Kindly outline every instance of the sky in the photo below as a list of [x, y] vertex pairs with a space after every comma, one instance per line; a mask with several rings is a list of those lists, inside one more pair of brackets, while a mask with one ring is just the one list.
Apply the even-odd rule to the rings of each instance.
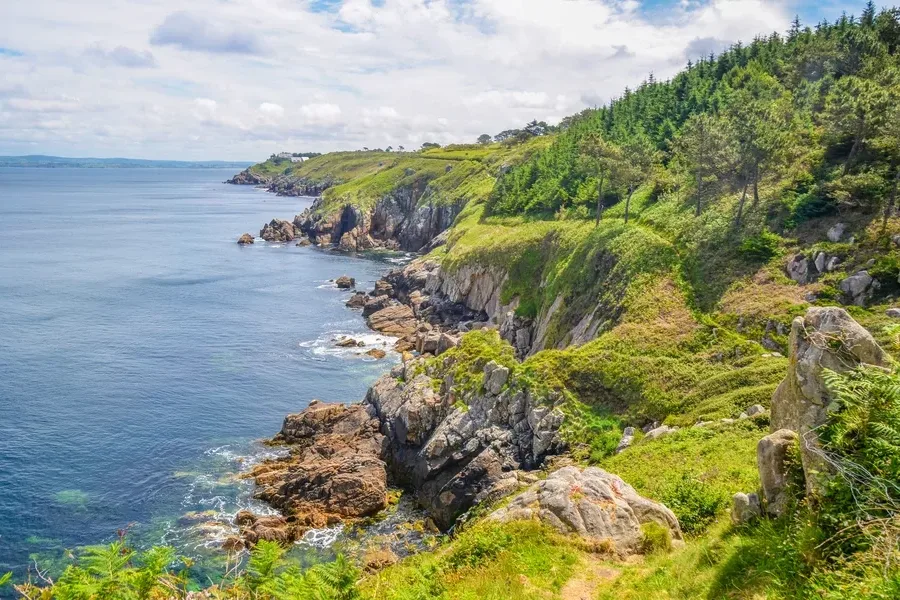
[[41, 154], [199, 160], [260, 160], [273, 153], [387, 147], [414, 149], [426, 141], [442, 143], [474, 142], [478, 135], [518, 127], [533, 119], [555, 122], [586, 107], [600, 105], [647, 78], [668, 79], [689, 61], [760, 34], [786, 31], [797, 13], [806, 24], [860, 12], [864, 3], [823, 0], [0, 0], [0, 155]]

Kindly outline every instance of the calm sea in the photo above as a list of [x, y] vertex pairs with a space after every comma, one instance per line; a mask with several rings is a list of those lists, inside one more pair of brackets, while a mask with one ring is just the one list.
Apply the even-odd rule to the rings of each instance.
[[309, 248], [259, 243], [243, 249], [234, 242], [243, 231], [255, 232], [273, 216], [290, 217], [308, 205], [312, 199], [275, 197], [255, 189], [221, 184], [231, 171], [167, 169], [0, 169], [0, 572], [22, 571], [34, 559], [51, 563], [66, 549], [113, 539], [119, 529], [128, 528], [136, 543], [172, 543], [188, 554], [199, 554], [229, 533], [228, 520], [239, 508], [252, 505], [250, 484], [233, 475], [266, 453], [255, 440], [276, 433], [285, 414], [303, 409], [313, 397], [329, 401], [356, 401], [395, 358], [375, 361], [333, 346], [336, 335], [364, 336], [368, 346], [384, 343], [366, 330], [361, 318], [344, 307], [348, 293], [336, 290], [327, 280], [347, 273], [367, 288], [390, 266], [389, 260], [335, 255]]

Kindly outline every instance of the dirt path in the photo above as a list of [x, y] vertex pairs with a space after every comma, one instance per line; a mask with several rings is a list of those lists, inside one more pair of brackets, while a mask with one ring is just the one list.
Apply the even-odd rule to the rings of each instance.
[[560, 592], [560, 597], [564, 600], [595, 600], [597, 590], [601, 583], [612, 581], [620, 575], [621, 570], [608, 566], [596, 557], [590, 556], [585, 558], [579, 568], [579, 572], [569, 580]]

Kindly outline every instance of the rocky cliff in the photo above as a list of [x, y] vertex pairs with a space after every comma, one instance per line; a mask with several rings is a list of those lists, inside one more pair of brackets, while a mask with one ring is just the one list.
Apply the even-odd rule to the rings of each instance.
[[426, 248], [437, 236], [450, 227], [464, 206], [462, 202], [443, 204], [431, 202], [419, 205], [413, 188], [400, 188], [376, 202], [371, 209], [363, 209], [348, 203], [336, 211], [325, 211], [321, 198], [294, 219], [295, 226], [315, 244], [333, 244], [345, 251], [360, 251], [378, 247], [415, 252]]
[[[299, 414], [287, 416], [274, 444], [286, 446], [290, 452], [286, 457], [265, 462], [250, 473], [258, 485], [257, 496], [285, 512], [286, 519], [277, 538], [297, 538], [307, 528], [371, 515], [386, 507], [387, 479], [412, 491], [440, 528], [448, 529], [459, 516], [478, 502], [503, 496], [536, 479], [526, 472], [540, 467], [546, 457], [564, 449], [558, 433], [564, 416], [551, 400], [533, 397], [528, 389], [511, 380], [509, 369], [495, 363], [484, 364], [478, 386], [463, 393], [453, 387], [452, 379], [434, 380], [426, 360], [410, 359], [377, 381], [370, 389], [363, 403], [347, 406], [315, 402]], [[270, 534], [251, 530], [254, 522], [248, 520], [251, 538]]]

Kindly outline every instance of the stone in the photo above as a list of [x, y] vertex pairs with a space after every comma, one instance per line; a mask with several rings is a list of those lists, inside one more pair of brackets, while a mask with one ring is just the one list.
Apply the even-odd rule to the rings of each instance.
[[830, 242], [835, 243], [840, 242], [844, 234], [847, 226], [843, 223], [837, 223], [828, 230], [827, 234], [827, 238]]
[[753, 493], [748, 494], [744, 493], [736, 493], [733, 497], [732, 502], [731, 519], [733, 524], [738, 525], [745, 525], [760, 517], [762, 513], [759, 498], [757, 494]]
[[820, 273], [825, 272], [826, 258], [826, 254], [823, 252], [818, 252], [815, 258], [814, 263], [816, 270]]
[[436, 355], [439, 355], [454, 347], [458, 346], [460, 339], [458, 336], [454, 336], [447, 333], [441, 333], [438, 343]]
[[363, 308], [369, 300], [369, 296], [362, 292], [355, 292], [351, 298], [344, 305], [351, 308]]
[[358, 341], [352, 338], [348, 337], [338, 341], [335, 345], [338, 347], [346, 348], [349, 347], [354, 347], [358, 346]]
[[620, 554], [640, 553], [642, 534], [641, 525], [654, 522], [668, 529], [673, 540], [679, 543], [683, 538], [676, 516], [666, 507], [643, 497], [619, 477], [596, 467], [582, 469], [572, 466], [559, 469], [514, 498], [507, 506], [491, 514], [489, 518], [501, 522], [538, 519], [565, 534], [573, 533], [590, 540], [610, 542]]
[[864, 307], [872, 297], [879, 286], [878, 282], [874, 278], [870, 276], [868, 272], [863, 270], [842, 280], [839, 286], [845, 297], [848, 302], [857, 306]]
[[394, 304], [394, 302], [386, 295], [380, 295], [382, 296], [368, 297], [363, 307], [363, 316], [367, 317]]
[[254, 239], [252, 235], [248, 233], [246, 233], [239, 237], [237, 244], [242, 245], [248, 245], [254, 243]]
[[657, 439], [666, 435], [673, 433], [679, 429], [676, 427], [671, 427], [664, 425], [652, 429], [645, 433], [645, 439], [652, 440]]
[[900, 318], [900, 308], [893, 307], [895, 308], [890, 308], [886, 310], [885, 314], [889, 317], [894, 318]]
[[755, 416], [766, 412], [766, 408], [759, 404], [757, 404], [750, 407], [745, 411], [748, 416]]
[[891, 237], [892, 241], [895, 246], [900, 247], [900, 234], [896, 234]]
[[378, 349], [373, 348], [373, 349], [368, 350], [365, 354], [376, 359], [381, 359], [385, 358], [387, 354], [384, 350]]
[[842, 261], [836, 256], [832, 256], [834, 257], [829, 258], [825, 266], [826, 272], [831, 272], [835, 271]]
[[335, 284], [338, 289], [350, 289], [355, 287], [355, 279], [346, 275], [344, 275], [339, 277], [335, 280]]
[[369, 316], [367, 321], [370, 328], [388, 335], [399, 337], [403, 337], [415, 333], [417, 325], [416, 319], [412, 309], [405, 305], [389, 306], [374, 313]]
[[789, 341], [789, 360], [788, 373], [773, 395], [771, 410], [771, 431], [788, 429], [798, 433], [801, 441], [801, 454], [808, 492], [817, 493], [821, 490], [820, 479], [830, 472], [830, 467], [821, 457], [820, 444], [816, 432], [827, 420], [832, 400], [822, 376], [823, 370], [828, 369], [842, 374], [862, 364], [887, 366], [888, 356], [866, 330], [850, 317], [845, 309], [834, 307], [813, 307], [808, 310], [805, 316], [795, 318], [792, 323]]
[[483, 385], [487, 392], [495, 395], [499, 394], [509, 378], [510, 370], [506, 367], [500, 365], [494, 361], [491, 361], [484, 366], [484, 380]]
[[788, 263], [786, 269], [787, 275], [794, 281], [802, 285], [809, 283], [811, 281], [810, 262], [804, 254], [797, 254]]
[[306, 247], [311, 245], [312, 243], [310, 239], [304, 236], [295, 244], [298, 247]]
[[633, 442], [635, 435], [635, 427], [626, 427], [623, 431], [622, 437], [621, 437], [618, 445], [615, 451], [616, 455], [620, 453], [629, 447], [630, 447]]
[[791, 449], [797, 445], [798, 437], [797, 433], [788, 429], [781, 429], [761, 439], [757, 447], [757, 461], [766, 513], [775, 517], [781, 517], [786, 510], [789, 498], [787, 493], [787, 489], [789, 477], [787, 459]]
[[441, 334], [436, 331], [428, 331], [423, 333], [421, 332], [417, 334], [416, 350], [421, 354], [429, 354], [436, 355], [439, 344]]

